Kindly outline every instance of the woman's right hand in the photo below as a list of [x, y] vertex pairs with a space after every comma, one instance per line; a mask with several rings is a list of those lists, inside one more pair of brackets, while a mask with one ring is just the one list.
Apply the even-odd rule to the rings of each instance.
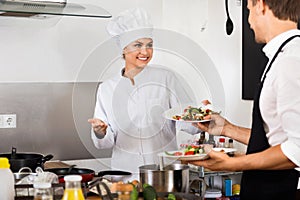
[[106, 134], [107, 124], [101, 120], [96, 118], [91, 118], [93, 119], [88, 119], [88, 121], [92, 126], [93, 129], [96, 134], [106, 135], [104, 134]]

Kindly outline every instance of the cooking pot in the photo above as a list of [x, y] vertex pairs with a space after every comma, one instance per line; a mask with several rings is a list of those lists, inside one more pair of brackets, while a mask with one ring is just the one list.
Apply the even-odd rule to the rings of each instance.
[[0, 157], [5, 157], [9, 159], [10, 167], [10, 168], [12, 171], [13, 172], [17, 172], [23, 167], [29, 167], [33, 172], [38, 167], [42, 167], [40, 168], [44, 169], [44, 163], [47, 161], [51, 160], [53, 157], [54, 156], [50, 154], [46, 156], [41, 155], [43, 154], [31, 153], [17, 153], [16, 147], [15, 149], [13, 146], [12, 151], [13, 152], [6, 154], [0, 154]]
[[122, 181], [126, 178], [130, 177], [132, 175], [130, 172], [114, 170], [100, 171], [97, 175], [93, 170], [85, 168], [75, 168], [75, 165], [73, 165], [67, 168], [54, 168], [46, 169], [45, 171], [51, 172], [56, 174], [57, 176], [58, 174], [59, 182], [60, 183], [64, 183], [64, 179], [63, 179], [65, 175], [81, 175], [82, 177], [82, 182], [88, 182], [92, 180], [93, 180], [94, 177], [98, 177], [105, 178], [112, 182]]
[[140, 166], [139, 169], [140, 177], [140, 181], [142, 185], [146, 183], [153, 186], [156, 190], [158, 192], [188, 192], [189, 190], [189, 168], [187, 165], [181, 164], [172, 164], [165, 167], [161, 170], [160, 169], [159, 165], [153, 164], [152, 165], [148, 165]]

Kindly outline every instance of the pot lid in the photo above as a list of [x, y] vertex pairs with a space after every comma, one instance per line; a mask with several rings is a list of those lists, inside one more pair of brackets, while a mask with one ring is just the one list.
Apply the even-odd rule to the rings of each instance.
[[112, 16], [109, 12], [98, 6], [83, 4], [67, 3], [67, 0], [0, 0], [0, 12], [5, 12], [0, 15], [9, 16], [14, 16], [29, 17], [40, 14], [47, 15], [70, 16], [84, 17], [105, 18], [109, 18]]

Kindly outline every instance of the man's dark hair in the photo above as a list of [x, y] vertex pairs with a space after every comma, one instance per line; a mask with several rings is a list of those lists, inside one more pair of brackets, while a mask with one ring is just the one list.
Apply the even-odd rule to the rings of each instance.
[[[281, 20], [292, 20], [290, 21], [298, 22], [298, 20], [300, 17], [300, 0], [263, 0], [264, 2], [272, 11], [275, 17], [276, 17]], [[257, 1], [258, 0], [252, 0], [253, 5], [256, 5]]]

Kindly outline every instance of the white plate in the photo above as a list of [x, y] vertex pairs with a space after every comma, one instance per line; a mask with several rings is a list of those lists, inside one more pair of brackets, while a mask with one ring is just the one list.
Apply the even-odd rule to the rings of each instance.
[[166, 151], [169, 153], [181, 152], [183, 155], [179, 156], [177, 156], [169, 155], [164, 152], [159, 153], [158, 156], [170, 158], [174, 159], [183, 160], [202, 160], [208, 158], [207, 154], [206, 153], [193, 155], [185, 155], [184, 156], [184, 152], [180, 150], [176, 150], [178, 151]]
[[[183, 155], [179, 156], [177, 156], [169, 155], [164, 152], [159, 153], [158, 156], [181, 160], [191, 160], [189, 161], [196, 160], [204, 160], [210, 157], [207, 154], [207, 153], [191, 155], [184, 155], [184, 150], [178, 150], [176, 151], [166, 151], [169, 153], [181, 152]], [[234, 152], [237, 150], [233, 148], [212, 148], [212, 150], [221, 152], [220, 151], [224, 150], [224, 153]]]
[[212, 150], [216, 151], [220, 151], [219, 152], [223, 150], [224, 150], [224, 153], [228, 153], [237, 151], [237, 149], [233, 148], [213, 148]]
[[177, 115], [180, 116], [182, 115], [183, 111], [186, 107], [175, 107], [177, 108], [173, 108], [168, 110], [164, 112], [163, 116], [167, 119], [175, 121], [179, 121], [191, 123], [206, 122], [212, 121], [210, 119], [202, 120], [184, 120], [182, 119], [178, 120], [173, 118], [173, 116]]

